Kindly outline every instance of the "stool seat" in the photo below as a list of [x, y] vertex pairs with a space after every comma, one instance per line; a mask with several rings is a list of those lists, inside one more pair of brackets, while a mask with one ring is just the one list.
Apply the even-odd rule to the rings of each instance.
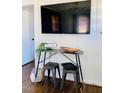
[[58, 67], [59, 64], [54, 62], [49, 62], [45, 64], [44, 67], [46, 69], [52, 69]]
[[78, 68], [78, 67], [71, 63], [64, 63], [60, 64], [63, 66], [63, 69], [68, 70], [77, 70]]

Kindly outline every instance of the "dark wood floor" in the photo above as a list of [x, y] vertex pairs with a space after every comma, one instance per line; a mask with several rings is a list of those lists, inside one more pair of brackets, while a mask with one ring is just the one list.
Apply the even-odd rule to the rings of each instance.
[[[22, 68], [22, 93], [76, 93], [74, 84], [72, 83], [74, 82], [67, 81], [65, 82], [64, 87], [62, 91], [59, 90], [60, 84], [58, 79], [57, 83], [58, 81], [57, 85], [58, 84], [56, 88], [53, 88], [53, 85], [52, 80], [48, 82], [45, 82], [45, 83], [42, 87], [41, 83], [37, 83], [33, 84], [30, 79], [30, 73], [32, 69], [34, 66], [34, 62], [31, 63], [27, 65]], [[100, 87], [86, 84], [85, 85], [84, 89], [82, 93], [102, 93], [102, 88]]]

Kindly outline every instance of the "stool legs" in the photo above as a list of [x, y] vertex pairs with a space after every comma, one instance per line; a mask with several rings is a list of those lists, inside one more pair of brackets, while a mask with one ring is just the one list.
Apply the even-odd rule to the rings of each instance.
[[[42, 85], [44, 85], [44, 76], [43, 76]], [[45, 74], [45, 68], [43, 71], [43, 75]]]
[[[60, 72], [59, 65], [51, 69], [49, 69], [45, 68], [43, 74], [44, 76], [46, 69], [48, 72], [48, 79], [47, 80], [51, 79], [50, 78], [50, 73], [52, 70], [52, 77], [54, 85], [54, 89], [56, 86], [56, 68], [58, 70], [58, 74], [60, 79], [61, 79]], [[44, 81], [45, 77], [42, 82], [42, 86], [44, 83]]]
[[60, 90], [62, 90], [63, 86], [66, 76], [66, 73], [63, 69], [62, 80]]
[[61, 79], [60, 71], [59, 66], [57, 67], [58, 71], [59, 79]]
[[53, 79], [54, 85], [54, 89], [56, 85], [56, 69], [54, 69], [56, 68], [52, 69]]
[[[72, 73], [74, 77], [74, 82], [76, 89], [76, 93], [79, 93], [78, 84], [80, 82], [79, 71], [76, 71]], [[60, 90], [62, 90], [65, 79], [68, 72], [67, 72], [64, 70], [63, 69], [62, 80]]]
[[78, 93], [78, 79], [76, 73], [73, 74], [74, 76], [75, 85], [76, 89], [76, 93]]
[[50, 77], [50, 69], [48, 69], [48, 80]]
[[77, 72], [77, 76], [78, 82], [80, 85], [80, 80], [79, 69]]

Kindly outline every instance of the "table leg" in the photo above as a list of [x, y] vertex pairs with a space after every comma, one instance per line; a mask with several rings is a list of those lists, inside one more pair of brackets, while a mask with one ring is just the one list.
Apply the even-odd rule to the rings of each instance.
[[82, 85], [83, 83], [83, 75], [81, 66], [79, 54], [77, 54], [79, 65], [80, 73], [81, 73]]
[[[78, 68], [77, 75], [78, 73], [77, 77], [78, 79], [78, 83], [80, 83], [80, 75], [79, 70], [81, 69]], [[78, 61], [78, 57], [76, 53], [75, 56], [77, 65], [79, 68], [79, 64]]]
[[43, 67], [45, 65], [46, 55], [46, 49], [44, 52], [44, 58]]
[[41, 50], [38, 58], [38, 61], [36, 71], [35, 78], [37, 78], [37, 76], [39, 65], [40, 62]]

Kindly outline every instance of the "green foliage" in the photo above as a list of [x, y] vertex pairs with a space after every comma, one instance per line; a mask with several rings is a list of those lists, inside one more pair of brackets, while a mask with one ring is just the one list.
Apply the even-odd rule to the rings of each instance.
[[47, 43], [40, 43], [37, 49], [36, 48], [36, 53], [39, 57], [40, 52], [46, 50], [47, 51], [51, 51], [52, 49], [47, 47], [46, 49], [45, 44], [49, 44]]
[[47, 43], [40, 43], [37, 49], [36, 50], [36, 54], [39, 55], [41, 51], [45, 49], [45, 44]]

